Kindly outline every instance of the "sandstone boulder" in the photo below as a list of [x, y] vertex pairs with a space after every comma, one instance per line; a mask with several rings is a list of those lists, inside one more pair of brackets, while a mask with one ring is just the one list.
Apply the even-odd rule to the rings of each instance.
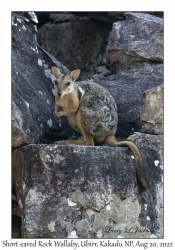
[[[119, 21], [120, 20], [124, 20], [126, 19], [126, 15], [124, 14], [127, 12], [121, 11], [112, 11], [114, 12], [110, 12], [106, 13], [109, 17], [114, 18], [114, 19]], [[161, 12], [157, 11], [157, 12], [150, 11], [148, 12], [141, 12], [143, 13], [156, 16], [162, 18], [163, 18], [163, 12], [159, 11]], [[134, 12], [136, 13], [139, 11]]]
[[106, 56], [106, 66], [113, 74], [120, 70], [124, 69], [139, 68], [144, 66], [146, 67], [152, 64], [163, 63], [163, 19], [158, 17], [153, 16], [148, 14], [140, 13], [125, 13], [126, 17], [126, 20], [117, 22], [113, 24], [113, 27], [109, 37]]
[[71, 72], [52, 56], [48, 53], [37, 46], [36, 34], [37, 30], [33, 22], [37, 20], [35, 15], [32, 20], [27, 19], [31, 14], [26, 16], [26, 12], [12, 13], [12, 144], [13, 148], [17, 148], [23, 145], [31, 143], [37, 143], [43, 140], [47, 142], [45, 138], [43, 139], [44, 135], [49, 133], [49, 131], [58, 131], [53, 135], [57, 140], [60, 138], [68, 138], [73, 132], [69, 125], [65, 126], [66, 121], [64, 119], [61, 125], [55, 121], [53, 116], [54, 108], [54, 96], [52, 92], [54, 80], [54, 77], [51, 73], [51, 66], [60, 67], [63, 73]]
[[145, 133], [154, 134], [163, 134], [163, 84], [162, 84], [156, 88], [149, 90], [145, 91], [143, 94], [143, 98], [144, 104], [141, 113], [141, 123], [142, 125], [141, 132]]
[[[162, 183], [162, 171], [159, 164], [154, 160], [160, 161], [157, 151], [146, 149], [141, 149], [141, 153], [143, 157], [145, 172], [145, 176], [150, 188], [146, 197], [141, 195], [139, 189], [136, 176], [136, 169], [134, 160], [132, 154], [128, 148], [118, 148], [106, 146], [102, 147], [47, 145], [28, 145], [14, 151], [13, 158], [14, 178], [16, 182], [16, 190], [20, 208], [23, 213], [22, 224], [22, 237], [27, 238], [73, 238], [77, 237], [82, 238], [115, 238], [119, 237], [128, 238], [149, 238], [153, 233], [157, 238], [162, 237], [161, 217], [162, 213], [157, 198], [159, 193], [162, 193], [162, 189], [155, 189]], [[127, 231], [132, 227], [132, 233]], [[138, 228], [139, 229], [135, 234], [135, 230]]]
[[40, 137], [49, 130], [53, 123], [53, 114], [54, 100], [51, 94], [48, 90], [48, 86], [52, 84], [45, 76], [37, 46], [36, 36], [33, 23], [32, 21], [26, 22], [22, 19], [22, 13], [17, 16], [12, 14], [12, 47], [13, 45], [12, 54], [12, 98], [13, 102], [12, 111], [12, 122], [13, 140], [12, 138], [14, 148], [24, 144], [29, 143], [39, 142]]
[[160, 162], [158, 163], [162, 169], [163, 167], [163, 135], [155, 135], [142, 133], [136, 132], [134, 134], [128, 137], [129, 140], [134, 142], [138, 147], [139, 148], [143, 148], [148, 150], [152, 150], [157, 152], [159, 156]]
[[[118, 127], [117, 136], [122, 138], [123, 137], [127, 137], [135, 131], [139, 132], [141, 129], [140, 115], [142, 108], [143, 102], [142, 95], [146, 90], [151, 89], [157, 87], [162, 83], [163, 79], [163, 68], [162, 64], [158, 65], [152, 65], [148, 67], [145, 67], [137, 69], [124, 70], [114, 75], [106, 76], [107, 77], [99, 76], [94, 76], [92, 80], [98, 83], [104, 87], [108, 89], [108, 90], [114, 98], [116, 102], [118, 109]], [[161, 98], [159, 98], [160, 103], [156, 105], [159, 105], [163, 104]]]
[[[105, 66], [106, 61], [105, 56], [106, 47], [107, 43], [107, 39], [111, 28], [110, 24], [103, 22], [103, 26], [102, 24], [96, 20], [85, 17], [78, 17], [73, 14], [69, 13], [53, 13], [50, 15], [51, 21], [43, 25], [38, 31], [38, 41], [39, 45], [59, 60], [70, 69], [73, 70], [78, 68], [81, 69], [81, 74], [79, 80], [90, 77], [95, 74], [99, 72], [99, 67], [96, 71], [96, 67]], [[108, 70], [104, 67], [100, 69], [100, 74], [101, 72], [106, 73]]]
[[[99, 12], [85, 12], [81, 11], [77, 12], [76, 11], [70, 12], [38, 12], [37, 10], [36, 14], [38, 19], [38, 23], [37, 26], [38, 28], [42, 26], [46, 23], [50, 21], [54, 21], [58, 22], [69, 21], [77, 19], [80, 17], [88, 18], [102, 21], [101, 24], [103, 24], [103, 22], [113, 23], [117, 21], [125, 20], [126, 19], [125, 12], [123, 11], [117, 11], [103, 12], [97, 11]], [[153, 12], [155, 11], [151, 11], [147, 12], [142, 12], [147, 14], [152, 15], [163, 18], [163, 12], [161, 11]]]
[[[134, 142], [138, 147], [140, 149], [150, 150], [154, 152], [157, 152], [157, 157], [154, 158], [154, 166], [159, 166], [162, 172], [163, 170], [163, 166], [164, 160], [163, 155], [164, 157], [163, 144], [163, 135], [156, 135], [140, 133], [136, 132], [128, 138], [129, 140]], [[156, 193], [155, 191], [156, 194], [154, 198], [157, 202], [158, 214], [158, 219], [160, 227], [161, 233], [162, 235], [163, 233], [163, 226], [164, 228], [163, 221], [163, 213], [164, 215], [163, 209], [164, 205], [163, 190], [163, 176], [162, 174], [162, 179], [160, 183], [155, 187]], [[152, 171], [151, 168], [150, 171]]]

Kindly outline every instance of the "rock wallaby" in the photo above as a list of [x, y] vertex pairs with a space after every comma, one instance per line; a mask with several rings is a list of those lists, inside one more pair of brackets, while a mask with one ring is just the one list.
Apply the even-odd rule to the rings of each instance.
[[105, 142], [112, 146], [128, 146], [134, 155], [136, 163], [136, 165], [138, 180], [142, 188], [145, 190], [147, 189], [147, 184], [144, 177], [142, 158], [138, 148], [135, 144], [129, 141], [123, 141], [119, 142], [115, 136], [117, 129], [118, 118], [117, 113], [117, 107], [114, 99], [108, 91], [100, 85], [96, 83], [88, 81], [81, 82], [74, 84], [74, 82], [78, 77], [80, 73], [79, 69], [72, 71], [70, 75], [66, 75], [62, 74], [58, 68], [52, 66], [52, 73], [55, 75], [56, 79], [54, 87], [56, 92], [55, 97], [55, 110], [54, 114], [55, 118], [59, 121], [61, 116], [67, 116], [69, 122], [73, 128], [83, 136], [83, 141], [77, 140], [70, 140], [62, 141], [61, 144], [74, 144], [79, 145], [94, 146], [94, 142], [100, 144]]

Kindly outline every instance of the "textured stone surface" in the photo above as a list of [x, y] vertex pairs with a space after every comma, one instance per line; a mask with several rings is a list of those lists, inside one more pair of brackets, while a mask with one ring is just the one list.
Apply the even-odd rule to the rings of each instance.
[[[164, 156], [163, 145], [163, 135], [155, 135], [140, 133], [135, 133], [128, 138], [128, 139], [134, 142], [140, 149], [144, 149], [153, 151], [157, 152], [157, 159], [155, 156], [154, 161], [154, 166], [159, 166], [162, 171], [163, 171], [163, 165], [164, 161], [163, 154]], [[156, 208], [158, 212], [158, 220], [160, 227], [160, 234], [163, 234], [163, 209], [164, 204], [163, 201], [163, 175], [160, 183], [156, 185], [155, 190], [156, 191], [155, 194], [154, 200], [156, 200]], [[140, 216], [143, 218], [144, 216], [145, 215]]]
[[[116, 11], [114, 12], [108, 12], [108, 14], [109, 16], [119, 20], [121, 19], [125, 19], [126, 17], [125, 13], [127, 12], [121, 11]], [[146, 14], [152, 15], [163, 18], [163, 12], [156, 12], [150, 11], [152, 12], [148, 11], [150, 12], [143, 12]], [[137, 13], [137, 12], [138, 11], [134, 12]]]
[[135, 234], [139, 238], [147, 238], [154, 234], [158, 237], [162, 237], [161, 228], [162, 219], [160, 209], [157, 205], [156, 193], [157, 191], [156, 187], [159, 186], [161, 192], [160, 184], [162, 181], [162, 171], [158, 163], [155, 166], [155, 160], [160, 160], [157, 151], [146, 149], [141, 149], [145, 170], [146, 179], [150, 187], [147, 196], [142, 196], [139, 191], [137, 183], [135, 163], [128, 148], [103, 147], [99, 147], [44, 145], [28, 145], [14, 151], [13, 156], [13, 164], [17, 195], [21, 210], [23, 211], [22, 230], [22, 237], [47, 238], [70, 238], [74, 237], [99, 238], [115, 238], [119, 237], [128, 238], [135, 238]]
[[73, 14], [74, 13], [66, 12], [52, 12], [54, 13], [50, 13], [49, 18], [52, 21], [50, 22], [60, 23], [64, 22], [68, 22], [73, 21], [71, 22], [77, 21], [81, 21], [90, 19], [87, 17], [81, 17], [80, 15], [80, 17]]
[[114, 23], [111, 33], [110, 33], [106, 56], [106, 65], [109, 70], [114, 73], [119, 70], [124, 69], [139, 68], [144, 66], [146, 67], [150, 64], [163, 63], [163, 19], [161, 18], [146, 14], [140, 13], [126, 13], [126, 20]]
[[136, 132], [134, 134], [128, 137], [129, 140], [134, 142], [139, 148], [144, 148], [144, 149], [156, 151], [160, 160], [158, 163], [156, 160], [155, 158], [155, 164], [158, 164], [163, 170], [163, 135], [155, 135], [147, 134]]
[[[54, 108], [54, 96], [52, 92], [53, 87], [54, 77], [51, 73], [51, 66], [59, 67], [65, 74], [71, 72], [52, 56], [37, 46], [36, 33], [33, 22], [28, 19], [26, 20], [25, 13], [13, 13], [12, 16], [12, 145], [14, 149], [29, 143], [36, 143], [41, 141], [48, 142], [47, 138], [43, 138], [43, 136], [51, 131], [54, 137], [54, 141], [60, 138], [67, 138], [72, 135], [73, 129], [68, 124], [64, 118], [60, 125], [55, 121], [53, 116]], [[56, 133], [52, 132], [56, 130]]]
[[94, 76], [93, 80], [101, 85], [106, 88], [111, 93], [114, 98], [117, 105], [118, 111], [118, 127], [117, 136], [122, 137], [127, 137], [135, 131], [141, 131], [140, 114], [142, 107], [142, 96], [143, 92], [149, 89], [154, 88], [158, 86], [162, 83], [163, 79], [163, 69], [162, 65], [153, 65], [149, 67], [145, 67], [138, 69], [123, 70], [118, 74], [105, 77], [101, 76]]
[[145, 91], [143, 94], [143, 101], [144, 103], [141, 114], [141, 121], [142, 125], [141, 132], [145, 133], [154, 134], [163, 134], [163, 84], [162, 84], [156, 88], [149, 90]]
[[[75, 15], [68, 13], [61, 14], [57, 13], [51, 15], [55, 21], [53, 23], [49, 22], [43, 25], [38, 31], [38, 44], [50, 53], [59, 60], [71, 70], [80, 69], [82, 72], [79, 78], [79, 80], [90, 77], [96, 73], [99, 73], [99, 67], [96, 71], [96, 67], [101, 66], [105, 66], [106, 61], [105, 56], [107, 41], [108, 36], [111, 28], [111, 25], [107, 23], [103, 23], [102, 28], [100, 23], [96, 20], [90, 19], [86, 17], [76, 17]], [[105, 73], [108, 71], [104, 68], [101, 68], [100, 71]], [[63, 21], [65, 17], [67, 21]]]
[[[77, 19], [78, 21], [78, 17], [81, 17], [94, 19], [102, 21], [101, 23], [103, 26], [103, 22], [113, 23], [120, 20], [124, 20], [126, 19], [125, 12], [123, 11], [117, 11], [103, 12], [97, 11], [99, 12], [79, 12], [64, 12], [38, 12], [38, 11], [34, 13], [37, 15], [38, 21], [37, 27], [39, 28], [40, 27], [44, 24], [49, 22], [50, 21], [54, 20], [53, 19], [57, 22], [69, 21]], [[151, 11], [148, 12], [143, 12], [146, 13], [163, 18], [163, 12], [159, 11], [155, 12]]]
[[[45, 76], [49, 79], [50, 79], [52, 83], [51, 85], [50, 83], [49, 90], [53, 98], [55, 99], [55, 94], [54, 85], [56, 79], [54, 75], [53, 75], [51, 71], [51, 67], [54, 66], [60, 69], [60, 71], [64, 74], [70, 74], [70, 70], [54, 57], [53, 56], [38, 45], [38, 49], [40, 54], [42, 63], [44, 68]], [[57, 123], [57, 120], [56, 122], [56, 126], [54, 126], [45, 134], [42, 137], [42, 142], [45, 143], [52, 143], [60, 139], [67, 139], [71, 137], [73, 138], [76, 137], [77, 139], [77, 134], [75, 135], [74, 136], [75, 132], [67, 120], [67, 117], [62, 117], [61, 122]], [[55, 125], [55, 119], [54, 121], [54, 125]], [[54, 106], [55, 104], [55, 100], [54, 101]]]
[[26, 144], [28, 144], [32, 142], [37, 142], [39, 139], [39, 135], [40, 135], [39, 131], [37, 127], [33, 121], [32, 117], [30, 112], [27, 111], [22, 113], [21, 111], [13, 101], [12, 102], [12, 146], [13, 148], [17, 148]]
[[46, 78], [39, 53], [37, 47], [36, 36], [33, 23], [32, 21], [24, 22], [20, 16], [18, 17], [12, 15], [12, 83], [12, 98], [13, 102], [12, 111], [12, 118], [13, 146], [18, 147], [23, 144], [28, 143], [38, 142], [41, 136], [49, 130], [53, 123], [54, 100], [51, 94], [48, 90], [50, 84], [52, 86], [52, 82]]

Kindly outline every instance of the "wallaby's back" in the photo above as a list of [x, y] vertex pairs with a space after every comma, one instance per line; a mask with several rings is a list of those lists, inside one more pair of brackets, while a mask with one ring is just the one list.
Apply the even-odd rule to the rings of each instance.
[[100, 143], [103, 142], [108, 135], [115, 135], [117, 128], [118, 117], [117, 116], [117, 107], [114, 99], [111, 95], [105, 88], [98, 84], [93, 82], [79, 82], [75, 83], [75, 88], [77, 88], [80, 93], [80, 103], [78, 112], [81, 116], [85, 126], [86, 131], [90, 133], [93, 137], [96, 143]]

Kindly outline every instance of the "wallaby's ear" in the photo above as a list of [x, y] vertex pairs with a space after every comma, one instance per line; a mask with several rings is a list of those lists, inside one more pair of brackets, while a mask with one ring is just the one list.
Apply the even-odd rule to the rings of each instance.
[[52, 65], [51, 71], [52, 69], [52, 72], [57, 79], [58, 77], [61, 73], [59, 69], [53, 66]]
[[77, 70], [72, 71], [70, 75], [71, 79], [74, 81], [78, 78], [81, 71], [80, 69], [75, 69]]

